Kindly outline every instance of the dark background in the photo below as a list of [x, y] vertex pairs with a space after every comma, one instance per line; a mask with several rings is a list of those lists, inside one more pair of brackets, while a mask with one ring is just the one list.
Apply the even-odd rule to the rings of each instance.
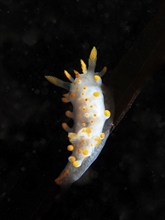
[[50, 84], [45, 80], [44, 75], [54, 75], [65, 80], [63, 72], [64, 68], [71, 72], [74, 68], [80, 70], [79, 59], [83, 58], [86, 62], [92, 46], [96, 46], [98, 50], [98, 59], [97, 70], [101, 69], [105, 64], [108, 68], [108, 75], [117, 66], [120, 60], [136, 40], [138, 35], [158, 11], [161, 1], [147, 0], [118, 0], [88, 1], [84, 0], [52, 1], [24, 1], [5, 0], [0, 2], [0, 219], [18, 220], [43, 219], [80, 219], [84, 220], [95, 219], [115, 220], [150, 219], [165, 220], [165, 138], [164, 134], [165, 120], [164, 114], [165, 110], [164, 100], [165, 86], [165, 70], [163, 66], [147, 82], [145, 87], [126, 116], [114, 131], [108, 140], [100, 156], [82, 179], [79, 184], [74, 184], [68, 191], [61, 193], [59, 187], [54, 184], [54, 180], [65, 166], [69, 154], [66, 149], [68, 143], [67, 134], [61, 129], [61, 123], [67, 118], [63, 115], [68, 106], [61, 103], [61, 97], [64, 91]]

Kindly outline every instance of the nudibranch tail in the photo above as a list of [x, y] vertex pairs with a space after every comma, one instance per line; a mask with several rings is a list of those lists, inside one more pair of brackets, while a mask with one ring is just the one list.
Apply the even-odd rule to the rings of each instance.
[[55, 181], [57, 184], [65, 186], [71, 184], [80, 178], [83, 174], [94, 161], [98, 156], [102, 149], [110, 133], [110, 129], [113, 123], [111, 114], [113, 109], [111, 107], [111, 98], [105, 87], [102, 83], [101, 77], [106, 73], [107, 69], [105, 66], [101, 72], [95, 72], [95, 68], [97, 59], [97, 51], [94, 46], [90, 54], [88, 62], [88, 69], [85, 63], [82, 59], [80, 60], [82, 72], [82, 74], [75, 70], [74, 69], [75, 79], [65, 70], [64, 71], [65, 75], [71, 83], [65, 82], [55, 77], [50, 76], [46, 76], [46, 79], [55, 85], [63, 88], [70, 91], [63, 96], [62, 101], [65, 103], [71, 102], [73, 106], [73, 112], [67, 111], [65, 113], [66, 116], [74, 120], [74, 125], [71, 129], [65, 122], [61, 124], [63, 128], [68, 133], [68, 137], [71, 144], [67, 148], [69, 152], [72, 152], [71, 156], [68, 158], [69, 162], [63, 171]]

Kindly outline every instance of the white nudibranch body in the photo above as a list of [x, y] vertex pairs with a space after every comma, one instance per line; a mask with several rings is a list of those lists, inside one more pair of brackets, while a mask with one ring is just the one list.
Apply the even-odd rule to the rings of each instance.
[[94, 46], [89, 57], [89, 64], [87, 70], [86, 65], [83, 60], [80, 60], [83, 74], [81, 74], [74, 70], [75, 75], [75, 79], [65, 70], [64, 72], [66, 76], [72, 83], [68, 83], [51, 76], [45, 76], [47, 80], [56, 85], [69, 90], [69, 93], [65, 94], [61, 101], [66, 102], [64, 103], [71, 102], [73, 106], [73, 112], [66, 111], [66, 116], [74, 120], [74, 124], [73, 128], [69, 128], [69, 127], [66, 123], [62, 123], [62, 127], [68, 132], [68, 137], [71, 144], [66, 148], [73, 153], [71, 155], [68, 159], [69, 161], [65, 169], [55, 181], [58, 184], [63, 185], [67, 185], [72, 183], [81, 177], [83, 173], [84, 173], [97, 157], [104, 145], [106, 140], [109, 135], [109, 131], [112, 125], [112, 119], [107, 127], [104, 123], [110, 118], [111, 114], [110, 109], [105, 109], [104, 97], [102, 89], [102, 81], [101, 77], [105, 74], [106, 70], [106, 66], [99, 74], [94, 72], [96, 63], [97, 55], [97, 51]]

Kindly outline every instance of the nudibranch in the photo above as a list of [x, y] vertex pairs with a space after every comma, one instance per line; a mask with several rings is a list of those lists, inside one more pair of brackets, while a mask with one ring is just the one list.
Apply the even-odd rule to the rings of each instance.
[[69, 111], [65, 111], [65, 115], [70, 118], [73, 119], [74, 123], [73, 127], [71, 129], [66, 123], [62, 123], [63, 129], [67, 131], [69, 140], [71, 144], [67, 146], [68, 151], [72, 152], [71, 156], [69, 156], [67, 165], [60, 175], [55, 180], [56, 184], [60, 185], [65, 186], [69, 185], [78, 180], [89, 167], [95, 160], [98, 156], [102, 149], [110, 133], [110, 130], [113, 124], [113, 102], [111, 93], [102, 83], [101, 77], [106, 73], [107, 68], [105, 66], [101, 72], [95, 72], [95, 69], [97, 57], [97, 51], [94, 46], [90, 54], [88, 62], [88, 68], [83, 60], [80, 60], [82, 71], [81, 75], [78, 71], [74, 70], [75, 80], [65, 69], [64, 72], [65, 76], [69, 79], [70, 83], [69, 82], [65, 82], [53, 76], [45, 76], [48, 81], [55, 85], [63, 88], [69, 91], [68, 93], [64, 94], [62, 101], [65, 103], [71, 102], [73, 106], [73, 112]]

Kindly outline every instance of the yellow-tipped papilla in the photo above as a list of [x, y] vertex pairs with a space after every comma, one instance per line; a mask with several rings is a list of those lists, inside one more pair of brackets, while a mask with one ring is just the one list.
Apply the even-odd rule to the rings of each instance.
[[70, 102], [66, 97], [62, 97], [61, 99], [63, 103], [67, 103]]
[[66, 124], [68, 123], [63, 122], [62, 124], [62, 128], [67, 132], [71, 132], [73, 130]]
[[72, 118], [73, 114], [71, 111], [67, 110], [65, 113], [65, 114], [68, 118]]
[[93, 47], [90, 54], [89, 59], [92, 60], [96, 60], [97, 58], [97, 51], [96, 47]]
[[61, 80], [56, 77], [52, 76], [45, 76], [46, 79], [51, 83], [57, 86], [65, 89], [68, 90], [70, 89], [70, 85], [69, 84], [71, 83], [65, 82]]
[[80, 61], [83, 74], [84, 73], [88, 72], [87, 71], [86, 65], [84, 61], [81, 59]]
[[74, 82], [74, 80], [70, 74], [69, 75], [68, 71], [64, 70], [64, 73], [67, 78], [72, 82]]
[[99, 74], [101, 77], [107, 72], [107, 67], [105, 65]]
[[96, 47], [93, 47], [90, 54], [88, 63], [89, 63], [88, 67], [89, 71], [95, 72], [94, 71], [96, 65], [97, 57], [97, 51]]
[[80, 74], [77, 70], [73, 70], [75, 74], [75, 76], [76, 78], [80, 78]]

